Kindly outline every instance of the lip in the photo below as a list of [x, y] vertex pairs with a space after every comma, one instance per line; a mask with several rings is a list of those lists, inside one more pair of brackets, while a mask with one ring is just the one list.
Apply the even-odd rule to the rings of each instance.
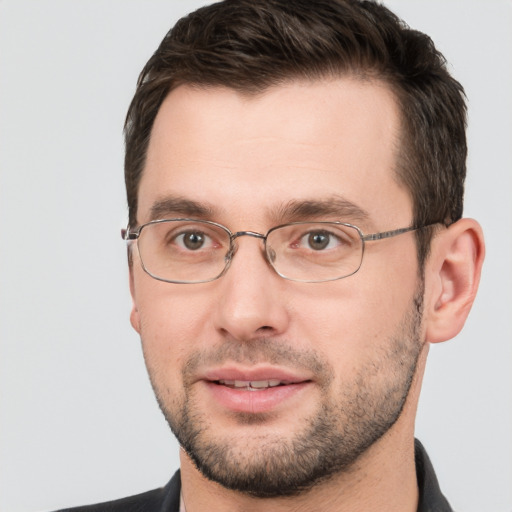
[[[292, 371], [280, 368], [264, 367], [245, 369], [230, 367], [208, 370], [200, 380], [206, 387], [210, 396], [216, 404], [229, 411], [256, 414], [268, 413], [281, 408], [290, 407], [295, 404], [298, 396], [313, 384], [309, 375], [301, 375]], [[261, 389], [245, 387], [235, 387], [223, 384], [227, 381], [257, 382], [270, 381], [274, 384], [276, 380], [283, 384], [275, 385]]]
[[251, 381], [277, 380], [289, 383], [298, 383], [311, 380], [311, 376], [298, 373], [285, 369], [274, 367], [267, 367], [265, 366], [257, 367], [249, 368], [226, 367], [208, 370], [201, 375], [201, 380], [213, 381], [228, 380]]

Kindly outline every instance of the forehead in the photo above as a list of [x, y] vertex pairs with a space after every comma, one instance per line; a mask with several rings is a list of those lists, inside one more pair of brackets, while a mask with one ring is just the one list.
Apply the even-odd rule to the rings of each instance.
[[171, 92], [163, 103], [155, 120], [148, 148], [146, 163], [139, 189], [138, 222], [146, 222], [154, 204], [169, 197], [177, 197], [206, 205], [219, 222], [223, 216], [244, 219], [252, 217], [258, 222], [290, 201], [327, 201], [332, 195], [354, 204], [371, 217], [379, 216], [392, 222], [394, 217], [410, 218], [411, 207], [408, 193], [396, 181], [395, 167], [400, 127], [397, 104], [391, 91], [381, 82], [364, 82], [349, 77], [315, 82], [295, 82], [271, 88], [258, 95], [247, 96], [227, 88], [196, 88], [184, 85]]

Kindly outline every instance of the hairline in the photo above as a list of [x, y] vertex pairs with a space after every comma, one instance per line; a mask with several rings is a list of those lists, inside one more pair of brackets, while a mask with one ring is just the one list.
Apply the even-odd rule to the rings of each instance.
[[[401, 171], [408, 165], [410, 165], [411, 151], [408, 147], [411, 143], [407, 139], [406, 129], [407, 125], [403, 102], [400, 92], [395, 91], [399, 86], [394, 81], [387, 78], [374, 69], [358, 70], [352, 68], [344, 71], [318, 73], [314, 76], [291, 75], [261, 86], [250, 87], [227, 84], [183, 80], [177, 81], [169, 87], [158, 108], [153, 119], [145, 147], [144, 157], [138, 177], [136, 193], [136, 204], [138, 209], [140, 184], [146, 168], [147, 157], [156, 119], [169, 96], [179, 88], [184, 87], [199, 91], [218, 90], [230, 90], [249, 100], [257, 98], [264, 95], [273, 89], [284, 87], [291, 84], [314, 85], [320, 83], [347, 79], [362, 83], [384, 86], [391, 95], [396, 107], [398, 126], [393, 150], [395, 160], [395, 164], [391, 170], [398, 185], [406, 188], [412, 203], [414, 217], [414, 197], [411, 188], [402, 177]], [[137, 211], [134, 211], [134, 218], [130, 218], [130, 224], [137, 220]]]

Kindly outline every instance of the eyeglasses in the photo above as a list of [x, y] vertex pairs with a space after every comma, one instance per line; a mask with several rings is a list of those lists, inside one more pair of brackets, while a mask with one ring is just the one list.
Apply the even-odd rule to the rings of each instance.
[[122, 230], [122, 238], [128, 242], [136, 242], [143, 270], [152, 277], [158, 280], [171, 283], [204, 283], [218, 279], [227, 271], [237, 250], [236, 238], [248, 236], [263, 240], [265, 258], [278, 275], [288, 280], [310, 283], [338, 280], [355, 274], [361, 266], [366, 243], [392, 237], [427, 226], [414, 226], [366, 235], [355, 225], [339, 222], [297, 222], [276, 226], [269, 230], [266, 235], [250, 231], [231, 232], [228, 228], [216, 222], [184, 218], [155, 220], [144, 224], [134, 231], [129, 228]]

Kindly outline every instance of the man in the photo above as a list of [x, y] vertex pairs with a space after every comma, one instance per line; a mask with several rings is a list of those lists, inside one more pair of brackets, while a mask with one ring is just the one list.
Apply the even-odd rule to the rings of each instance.
[[409, 29], [384, 7], [372, 2], [342, 1], [230, 0], [201, 9], [178, 22], [144, 68], [127, 117], [125, 170], [130, 222], [123, 234], [128, 243], [133, 326], [140, 335], [149, 376], [164, 416], [181, 444], [181, 469], [165, 488], [84, 510], [227, 511], [428, 511], [450, 511], [425, 451], [414, 439], [414, 420], [429, 344], [449, 340], [461, 330], [476, 293], [484, 252], [482, 232], [476, 221], [461, 218], [466, 152], [463, 88], [447, 73], [443, 59], [427, 36]]

